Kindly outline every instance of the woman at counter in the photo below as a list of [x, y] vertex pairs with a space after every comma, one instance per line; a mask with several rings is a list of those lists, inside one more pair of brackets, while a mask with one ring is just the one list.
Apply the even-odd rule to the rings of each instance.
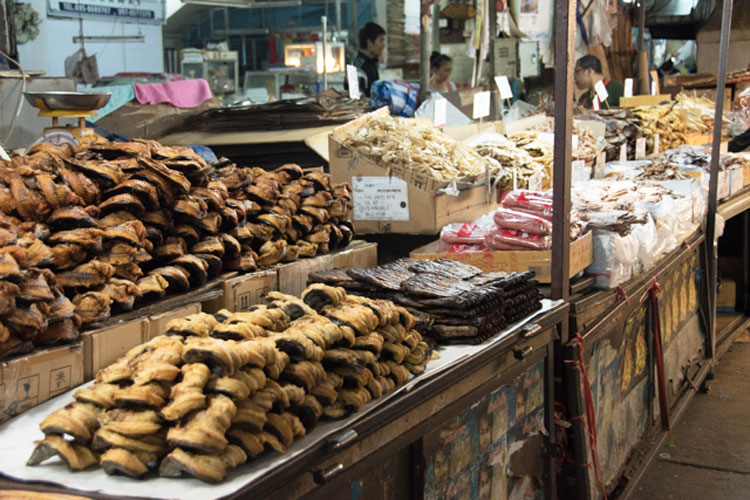
[[442, 93], [449, 92], [457, 90], [457, 85], [449, 80], [452, 70], [452, 61], [450, 57], [446, 55], [437, 52], [433, 52], [430, 59], [430, 86], [432, 90]]

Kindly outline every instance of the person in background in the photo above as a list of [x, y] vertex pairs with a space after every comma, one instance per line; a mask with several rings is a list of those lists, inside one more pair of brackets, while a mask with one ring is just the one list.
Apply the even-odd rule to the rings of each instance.
[[[359, 30], [359, 50], [352, 64], [357, 68], [360, 91], [369, 98], [372, 85], [375, 81], [379, 79], [379, 72], [378, 68], [379, 60], [383, 53], [385, 46], [385, 30], [377, 24], [372, 22], [368, 22]], [[344, 88], [348, 88], [347, 84]]]
[[728, 151], [734, 153], [743, 151], [749, 147], [750, 147], [750, 128], [744, 132], [734, 137], [728, 144]]
[[430, 86], [432, 90], [443, 93], [457, 90], [457, 85], [449, 80], [452, 70], [452, 61], [449, 56], [436, 52], [432, 52], [430, 59]]
[[601, 63], [597, 57], [592, 55], [587, 55], [580, 58], [576, 63], [574, 76], [575, 80], [575, 84], [578, 89], [587, 91], [579, 98], [578, 104], [587, 109], [592, 109], [594, 104], [594, 99], [596, 95], [595, 86], [599, 81], [603, 81], [608, 94], [607, 99], [600, 104], [601, 109], [606, 109], [619, 107], [619, 103], [624, 91], [623, 83], [615, 80], [604, 79], [602, 72], [602, 68]]

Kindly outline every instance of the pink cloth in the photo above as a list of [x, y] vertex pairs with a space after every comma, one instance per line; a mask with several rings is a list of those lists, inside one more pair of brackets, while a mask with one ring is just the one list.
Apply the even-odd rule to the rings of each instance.
[[138, 102], [142, 104], [151, 104], [168, 103], [176, 107], [183, 108], [189, 108], [196, 107], [213, 97], [207, 81], [203, 79], [176, 81], [165, 83], [141, 84], [133, 84], [134, 93]]

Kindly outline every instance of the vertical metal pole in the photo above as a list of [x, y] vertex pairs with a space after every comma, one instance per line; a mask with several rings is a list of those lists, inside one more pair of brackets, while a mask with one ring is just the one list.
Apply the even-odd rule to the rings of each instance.
[[439, 2], [432, 5], [432, 50], [440, 52], [440, 7]]
[[336, 33], [339, 38], [342, 27], [341, 22], [341, 10], [342, 6], [341, 4], [341, 0], [335, 0], [335, 4], [336, 26]]
[[[556, 1], [555, 6], [555, 84], [554, 88], [555, 110], [554, 128], [555, 132], [553, 183], [553, 220], [551, 286], [551, 298], [568, 300], [569, 292], [570, 219], [572, 136], [572, 116], [574, 57], [576, 2]], [[563, 345], [568, 338], [562, 338]]]
[[322, 86], [324, 91], [328, 89], [328, 80], [326, 60], [327, 56], [327, 16], [321, 16], [321, 20], [323, 33], [322, 43], [323, 59], [323, 79]]
[[646, 0], [641, 0], [639, 8], [639, 27], [638, 50], [638, 94], [644, 95], [648, 95], [650, 91], [649, 87], [648, 68], [648, 56], [645, 45], [645, 6]]
[[496, 51], [497, 23], [497, 3], [491, 1], [489, 7], [489, 11], [486, 15], [488, 16], [490, 36], [489, 41], [489, 77], [488, 88], [496, 90], [492, 94], [491, 104], [492, 108], [491, 116], [494, 121], [500, 120], [501, 112], [501, 100], [498, 88], [494, 84], [494, 79], [497, 75], [496, 60], [495, 61]]
[[734, 0], [723, 0], [722, 23], [719, 53], [719, 63], [717, 77], [717, 100], [715, 104], [715, 110], [712, 149], [710, 165], [710, 172], [708, 210], [706, 225], [706, 245], [708, 256], [708, 293], [710, 337], [709, 355], [714, 359], [716, 347], [716, 312], [715, 303], [717, 272], [717, 248], [715, 240], [715, 222], [717, 206], [717, 194], [720, 148], [721, 141], [723, 108], [724, 101], [723, 97], [726, 83], [726, 75], [727, 57], [733, 5]]
[[742, 213], [742, 224], [743, 224], [742, 239], [743, 283], [741, 295], [741, 302], [742, 312], [747, 315], [750, 311], [750, 292], [747, 287], [750, 287], [750, 212], [746, 211]]
[[427, 99], [430, 94], [430, 75], [431, 33], [431, 5], [422, 2], [420, 12], [420, 95], [419, 103]]

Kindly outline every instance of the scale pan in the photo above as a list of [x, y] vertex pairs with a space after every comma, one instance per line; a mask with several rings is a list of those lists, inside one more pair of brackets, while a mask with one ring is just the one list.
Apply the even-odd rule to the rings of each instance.
[[41, 99], [48, 110], [53, 111], [71, 110], [90, 111], [99, 109], [105, 106], [111, 98], [112, 93], [88, 93], [68, 91], [38, 91], [36, 92], [24, 92], [27, 101], [34, 107], [38, 108], [37, 99]]

